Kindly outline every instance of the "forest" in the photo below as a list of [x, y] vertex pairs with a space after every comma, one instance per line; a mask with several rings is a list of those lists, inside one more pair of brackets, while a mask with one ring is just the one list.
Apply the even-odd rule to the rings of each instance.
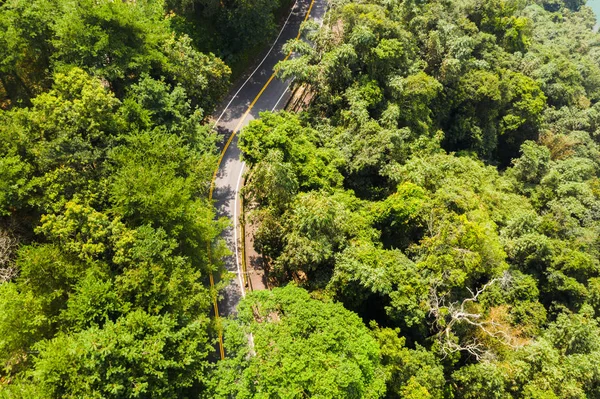
[[[281, 79], [294, 78], [294, 88], [311, 100], [298, 109], [264, 113], [239, 134], [239, 147], [249, 168], [243, 192], [248, 217], [255, 227], [253, 244], [264, 260], [272, 289], [250, 293], [239, 305], [237, 317], [215, 319], [211, 303], [228, 281], [210, 287], [207, 276], [223, 272], [223, 257], [229, 254], [220, 234], [230, 221], [220, 218], [208, 196], [223, 137], [212, 129], [209, 118], [257, 49], [268, 46], [291, 2], [267, 0], [4, 0], [0, 2], [0, 398], [248, 398], [573, 399], [600, 398], [600, 35], [595, 31], [596, 17], [583, 0], [331, 0], [323, 25], [307, 22], [302, 27], [306, 40], [292, 40], [285, 47], [296, 55], [276, 66]], [[226, 357], [220, 361], [215, 348], [223, 331]]]

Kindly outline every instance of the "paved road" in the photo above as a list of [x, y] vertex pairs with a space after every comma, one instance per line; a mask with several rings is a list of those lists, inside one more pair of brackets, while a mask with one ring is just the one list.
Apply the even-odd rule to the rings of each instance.
[[237, 132], [254, 119], [258, 118], [261, 111], [281, 109], [290, 97], [289, 86], [290, 82], [273, 78], [274, 66], [286, 57], [281, 48], [289, 40], [297, 37], [300, 25], [307, 17], [320, 22], [326, 12], [327, 0], [297, 0], [275, 43], [263, 56], [262, 61], [246, 80], [233, 89], [221, 108], [216, 113], [216, 128], [225, 138], [231, 140], [224, 147], [223, 157], [216, 175], [213, 194], [219, 216], [224, 216], [232, 220], [231, 227], [224, 231], [223, 236], [233, 255], [225, 259], [225, 267], [237, 276], [223, 292], [224, 297], [218, 304], [219, 315], [224, 316], [235, 314], [240, 298], [246, 295], [241, 268], [241, 253], [239, 225], [239, 193], [244, 167], [237, 144]]

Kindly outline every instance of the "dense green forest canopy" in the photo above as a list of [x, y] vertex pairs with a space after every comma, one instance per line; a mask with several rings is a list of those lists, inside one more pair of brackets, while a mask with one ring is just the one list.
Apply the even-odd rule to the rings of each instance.
[[[97, 398], [178, 398], [199, 396], [207, 389], [218, 326], [211, 315], [212, 299], [218, 294], [208, 286], [208, 274], [219, 270], [225, 249], [218, 238], [226, 222], [215, 220], [215, 209], [206, 197], [216, 164], [218, 136], [206, 124], [206, 120], [229, 87], [230, 67], [210, 52], [204, 53], [180, 28], [182, 17], [173, 12], [175, 5], [156, 0], [127, 1], [93, 0], [10, 0], [0, 2], [0, 397]], [[234, 13], [236, 19], [257, 11], [260, 1], [222, 5], [219, 13]], [[257, 43], [267, 43], [276, 18], [277, 1], [262, 11], [266, 30]], [[231, 37], [220, 36], [223, 41], [235, 42], [238, 32]]]
[[[307, 27], [315, 47], [299, 41], [288, 44], [299, 56], [280, 65], [280, 75], [293, 78], [313, 103], [299, 115], [266, 113], [242, 132], [240, 146], [251, 169], [244, 193], [257, 229], [254, 245], [264, 255], [274, 285], [294, 281], [318, 297], [338, 301], [361, 316], [380, 344], [380, 362], [386, 374], [388, 398], [600, 398], [600, 289], [600, 165], [599, 160], [600, 36], [592, 30], [597, 20], [583, 2], [499, 0], [415, 1], [330, 1], [330, 11], [322, 28]], [[250, 374], [254, 364], [238, 364]]]
[[[218, 137], [205, 122], [229, 86], [231, 69], [244, 65], [248, 54], [272, 38], [278, 18], [289, 2], [209, 0], [6, 0], [0, 2], [0, 398], [344, 398], [469, 399], [474, 398], [563, 399], [600, 398], [600, 36], [592, 30], [597, 20], [582, 0], [331, 0], [323, 27], [309, 23], [303, 28], [309, 40], [288, 43], [297, 56], [279, 65], [280, 76], [291, 77], [311, 102], [301, 113], [266, 113], [242, 132], [238, 143], [250, 168], [243, 195], [255, 228], [254, 245], [264, 258], [271, 283], [281, 288], [251, 294], [239, 305], [239, 317], [221, 322], [213, 319], [208, 274], [219, 271], [226, 249], [219, 236], [227, 221], [215, 219], [216, 212], [207, 195], [217, 158]], [[215, 345], [218, 330], [224, 329], [227, 359], [216, 362]]]

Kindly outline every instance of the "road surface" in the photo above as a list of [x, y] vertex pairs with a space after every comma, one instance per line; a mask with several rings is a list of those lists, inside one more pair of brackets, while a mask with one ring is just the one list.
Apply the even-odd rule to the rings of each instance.
[[237, 133], [252, 120], [258, 118], [261, 111], [282, 109], [291, 95], [289, 89], [290, 81], [282, 81], [274, 76], [274, 68], [277, 63], [290, 55], [283, 53], [282, 47], [289, 40], [297, 37], [301, 23], [309, 18], [321, 22], [327, 7], [327, 0], [297, 0], [292, 9], [274, 44], [266, 51], [260, 63], [246, 80], [233, 89], [221, 108], [217, 112], [215, 127], [227, 140], [222, 149], [222, 158], [216, 172], [211, 194], [216, 206], [219, 217], [227, 217], [232, 221], [231, 226], [224, 231], [222, 235], [233, 255], [225, 258], [225, 267], [236, 276], [222, 293], [224, 298], [218, 302], [218, 315], [225, 316], [235, 314], [237, 305], [245, 293], [246, 289], [242, 273], [241, 250], [241, 240], [239, 228], [239, 191], [241, 187], [244, 165], [237, 144]]

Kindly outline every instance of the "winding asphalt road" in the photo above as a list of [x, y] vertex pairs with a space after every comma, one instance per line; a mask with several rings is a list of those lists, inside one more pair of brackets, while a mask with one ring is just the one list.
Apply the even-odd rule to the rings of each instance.
[[286, 42], [298, 36], [301, 23], [309, 18], [321, 22], [327, 7], [327, 0], [297, 0], [292, 9], [273, 46], [269, 48], [261, 62], [245, 81], [234, 87], [221, 109], [217, 110], [215, 127], [227, 140], [222, 149], [222, 157], [211, 188], [211, 196], [215, 201], [219, 217], [227, 217], [232, 221], [231, 226], [223, 232], [223, 237], [233, 255], [225, 258], [225, 268], [237, 276], [222, 293], [224, 298], [218, 302], [218, 315], [225, 316], [235, 314], [237, 305], [246, 292], [242, 271], [241, 252], [241, 240], [239, 228], [239, 193], [245, 166], [237, 145], [237, 133], [251, 121], [259, 117], [259, 113], [268, 110], [278, 110], [284, 107], [291, 95], [289, 88], [291, 82], [281, 80], [274, 75], [274, 67], [279, 61], [290, 57], [281, 50]]

